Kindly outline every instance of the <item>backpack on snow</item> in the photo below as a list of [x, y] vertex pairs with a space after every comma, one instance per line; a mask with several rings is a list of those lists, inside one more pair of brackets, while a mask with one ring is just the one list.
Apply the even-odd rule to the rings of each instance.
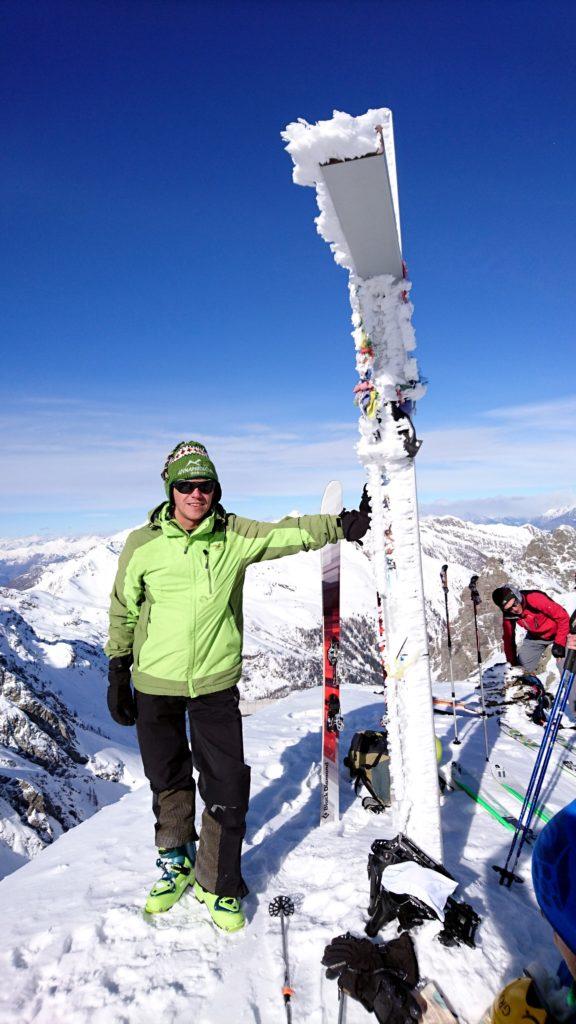
[[378, 814], [391, 805], [389, 757], [387, 732], [383, 731], [366, 731], [354, 733], [348, 753], [343, 762], [350, 772], [350, 776], [354, 781], [354, 788], [357, 795], [363, 784], [370, 795], [362, 800], [363, 807]]

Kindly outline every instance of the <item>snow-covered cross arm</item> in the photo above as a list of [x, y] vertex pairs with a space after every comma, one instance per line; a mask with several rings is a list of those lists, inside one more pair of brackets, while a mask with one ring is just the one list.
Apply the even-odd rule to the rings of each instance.
[[411, 320], [410, 286], [403, 263], [392, 115], [390, 110], [380, 107], [357, 117], [336, 111], [331, 119], [312, 125], [301, 119], [287, 126], [282, 134], [294, 164], [294, 183], [314, 187], [320, 212], [316, 220], [317, 230], [331, 248], [336, 262], [348, 270], [358, 382], [354, 393], [360, 410], [358, 456], [365, 468], [372, 505], [372, 561], [384, 618], [388, 724], [396, 827], [440, 861], [442, 852], [432, 698], [424, 601], [414, 462], [419, 446], [412, 421], [415, 404], [426, 392], [414, 358], [415, 338]]

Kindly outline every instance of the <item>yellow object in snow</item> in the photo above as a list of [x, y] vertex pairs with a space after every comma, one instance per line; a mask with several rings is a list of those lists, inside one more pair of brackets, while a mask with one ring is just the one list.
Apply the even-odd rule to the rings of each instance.
[[490, 1020], [491, 1024], [516, 1024], [522, 1021], [529, 1021], [535, 1024], [547, 1024], [550, 1019], [546, 1010], [542, 1005], [532, 979], [525, 977], [514, 980], [498, 995], [493, 1003]]

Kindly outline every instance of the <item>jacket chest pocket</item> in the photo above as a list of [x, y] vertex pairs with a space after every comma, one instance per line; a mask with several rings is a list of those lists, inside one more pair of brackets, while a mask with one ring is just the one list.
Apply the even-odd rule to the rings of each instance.
[[224, 546], [222, 542], [213, 542], [202, 545], [200, 552], [199, 565], [199, 578], [204, 592], [212, 596], [220, 589], [223, 581], [223, 569], [225, 565], [224, 556]]

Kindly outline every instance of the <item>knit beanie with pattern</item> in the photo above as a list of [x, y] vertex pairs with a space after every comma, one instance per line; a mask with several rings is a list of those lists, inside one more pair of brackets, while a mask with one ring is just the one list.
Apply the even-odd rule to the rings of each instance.
[[218, 483], [218, 475], [205, 447], [197, 441], [183, 441], [178, 444], [167, 457], [161, 476], [164, 481], [167, 498], [171, 498], [171, 488], [176, 480], [191, 479], [211, 479], [217, 483], [217, 501], [221, 495], [221, 490]]

